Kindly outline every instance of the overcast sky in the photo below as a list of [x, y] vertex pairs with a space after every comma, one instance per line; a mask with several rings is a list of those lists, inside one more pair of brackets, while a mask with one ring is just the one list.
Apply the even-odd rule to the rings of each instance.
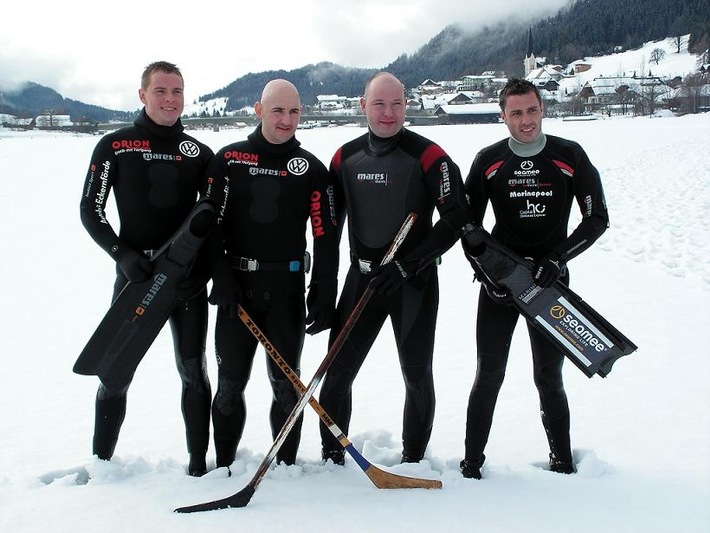
[[275, 69], [289, 70], [320, 61], [331, 61], [345, 66], [378, 68], [386, 66], [404, 52], [411, 55], [449, 24], [457, 22], [474, 29], [484, 24], [516, 16], [531, 17], [556, 10], [569, 0], [293, 0], [265, 0], [238, 2], [203, 0], [194, 3], [123, 0], [119, 2], [91, 2], [80, 0], [35, 3], [21, 0], [12, 4], [12, 19], [6, 12], [0, 32], [0, 89], [5, 90], [18, 82], [31, 81], [53, 88], [65, 97], [113, 109], [134, 110], [141, 106], [137, 96], [142, 69], [153, 60], [165, 60], [177, 63], [186, 79], [186, 102], [219, 89], [244, 74]]

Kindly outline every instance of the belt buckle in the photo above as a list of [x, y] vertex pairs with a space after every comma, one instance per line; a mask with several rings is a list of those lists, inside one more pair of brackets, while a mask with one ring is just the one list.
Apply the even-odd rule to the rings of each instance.
[[366, 274], [370, 274], [372, 270], [371, 266], [372, 262], [368, 260], [359, 259], [358, 257], [358, 265], [361, 273]]
[[257, 271], [259, 268], [259, 264], [257, 260], [243, 257], [240, 257], [239, 262], [239, 269], [243, 271], [249, 271], [247, 272]]

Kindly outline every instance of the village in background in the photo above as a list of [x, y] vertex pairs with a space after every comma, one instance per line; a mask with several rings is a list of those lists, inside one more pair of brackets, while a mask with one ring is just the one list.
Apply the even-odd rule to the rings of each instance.
[[[534, 83], [540, 90], [548, 117], [560, 117], [566, 120], [588, 120], [616, 116], [651, 116], [670, 113], [678, 115], [710, 111], [710, 54], [707, 49], [701, 56], [688, 52], [689, 34], [646, 43], [636, 50], [616, 50], [614, 54], [577, 60], [567, 65], [550, 64], [545, 57], [535, 57], [530, 32], [524, 62], [524, 77]], [[455, 80], [423, 80], [417, 87], [407, 88], [407, 118], [411, 125], [495, 123], [500, 120], [498, 93], [508, 79], [504, 72], [487, 71], [480, 74], [465, 75]], [[304, 103], [300, 128], [308, 128], [351, 124], [365, 126], [365, 118], [359, 105], [360, 95], [321, 94], [313, 104]], [[253, 107], [245, 107], [236, 111], [226, 111], [227, 97], [186, 103], [182, 120], [187, 128], [252, 127], [257, 121]], [[91, 121], [72, 121], [69, 115], [47, 112], [32, 118], [22, 118], [0, 113], [0, 122], [4, 128], [60, 130], [100, 133], [126, 125], [122, 122], [102, 124]]]

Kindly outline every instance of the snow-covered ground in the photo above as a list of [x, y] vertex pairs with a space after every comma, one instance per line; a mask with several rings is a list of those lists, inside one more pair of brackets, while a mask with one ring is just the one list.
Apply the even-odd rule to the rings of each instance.
[[[114, 266], [80, 226], [78, 207], [85, 171], [97, 137], [31, 132], [17, 133], [0, 129], [0, 241], [4, 245], [0, 265], [2, 342], [0, 369], [0, 530], [19, 533], [40, 531], [170, 532], [215, 531], [385, 531], [706, 532], [710, 530], [710, 371], [707, 299], [710, 295], [710, 183], [706, 156], [710, 151], [710, 114], [677, 118], [610, 119], [585, 122], [543, 121], [544, 131], [580, 141], [602, 174], [613, 225], [594, 247], [571, 263], [572, 287], [638, 345], [638, 352], [617, 362], [608, 378], [587, 378], [570, 363], [564, 372], [572, 413], [572, 440], [579, 473], [568, 476], [546, 472], [547, 445], [539, 419], [525, 327], [518, 326], [488, 448], [483, 481], [463, 480], [457, 467], [463, 451], [466, 402], [475, 371], [474, 323], [477, 288], [471, 282], [472, 274], [458, 246], [446, 254], [441, 269], [441, 299], [435, 360], [438, 410], [426, 460], [417, 465], [399, 465], [403, 390], [391, 332], [385, 327], [356, 381], [350, 440], [372, 462], [395, 473], [442, 480], [442, 490], [377, 490], [350, 459], [344, 468], [320, 465], [317, 417], [307, 410], [298, 465], [270, 469], [247, 508], [190, 515], [173, 514], [173, 508], [226, 496], [244, 488], [272, 442], [267, 419], [270, 394], [262, 358], [257, 361], [247, 393], [249, 416], [231, 479], [219, 468], [198, 479], [185, 475], [186, 454], [179, 403], [180, 389], [168, 330], [163, 331], [139, 368], [129, 395], [128, 413], [113, 461], [97, 462], [90, 457], [96, 378], [72, 374], [73, 362], [106, 309], [111, 295]], [[477, 150], [507, 135], [506, 127], [500, 124], [414, 128], [442, 144], [466, 174]], [[297, 133], [304, 146], [327, 163], [336, 147], [364, 131], [357, 127], [307, 129]], [[326, 335], [306, 339], [302, 376], [307, 383], [326, 352]], [[193, 132], [215, 150], [250, 133], [242, 129]], [[210, 377], [216, 382], [211, 328], [208, 349]], [[92, 474], [89, 482], [74, 474], [62, 473], [83, 466]]]

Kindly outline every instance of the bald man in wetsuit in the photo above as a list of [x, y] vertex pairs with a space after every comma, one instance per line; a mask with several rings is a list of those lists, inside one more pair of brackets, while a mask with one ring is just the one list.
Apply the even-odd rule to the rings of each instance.
[[[218, 385], [212, 408], [217, 467], [229, 467], [235, 458], [246, 420], [244, 391], [249, 379], [258, 342], [236, 314], [236, 305], [240, 303], [292, 369], [298, 374], [305, 333], [315, 334], [330, 327], [337, 294], [337, 233], [332, 182], [325, 166], [313, 155], [301, 147], [295, 135], [301, 114], [300, 98], [296, 87], [286, 80], [278, 79], [267, 83], [254, 109], [261, 122], [246, 140], [230, 144], [217, 153], [207, 173], [207, 195], [220, 207], [218, 227], [223, 240], [224, 260], [215, 277], [209, 301], [218, 307], [215, 337], [218, 365]], [[273, 394], [270, 415], [272, 434], [276, 437], [299, 398], [292, 384], [272, 360], [267, 359], [267, 370]], [[301, 417], [278, 452], [275, 460], [288, 464], [295, 464], [302, 423]], [[309, 219], [313, 237], [313, 271], [310, 275], [308, 298], [304, 301], [305, 281], [309, 268], [306, 234]]]
[[[352, 386], [358, 372], [387, 317], [391, 318], [405, 387], [402, 442], [402, 462], [419, 462], [424, 456], [432, 430], [435, 407], [435, 395], [432, 368], [434, 340], [439, 298], [436, 260], [456, 242], [467, 219], [463, 186], [459, 169], [440, 146], [404, 127], [406, 100], [403, 84], [389, 72], [378, 72], [367, 82], [361, 104], [368, 121], [368, 132], [339, 148], [332, 159], [330, 169], [335, 185], [337, 209], [347, 215], [351, 263], [337, 307], [336, 323], [331, 330], [331, 345], [370, 281], [375, 293], [356, 322], [345, 343], [326, 373], [319, 400], [336, 424], [347, 434], [352, 410]], [[400, 226], [411, 211], [419, 216], [392, 262], [383, 268], [378, 267]], [[334, 436], [321, 423], [322, 459], [344, 465], [344, 453]], [[438, 210], [439, 220], [432, 225], [434, 209]]]
[[[87, 174], [80, 209], [82, 223], [91, 236], [116, 262], [115, 298], [127, 282], [143, 282], [151, 277], [152, 265], [149, 259], [177, 230], [195, 205], [205, 172], [213, 154], [210, 148], [184, 133], [180, 118], [184, 105], [184, 82], [180, 70], [172, 63], [161, 61], [147, 65], [142, 76], [139, 97], [144, 106], [133, 126], [120, 129], [103, 137], [95, 147]], [[202, 262], [183, 286], [178, 304], [169, 318], [178, 370], [182, 383], [182, 409], [190, 458], [188, 473], [196, 477], [206, 473], [206, 456], [209, 440], [211, 390], [206, 370], [205, 351], [207, 327], [206, 263]], [[118, 380], [106, 376], [100, 384], [96, 398], [93, 453], [103, 460], [111, 460], [126, 412], [127, 394], [132, 376]], [[106, 202], [113, 191], [120, 224], [120, 233], [116, 233], [106, 215]]]

